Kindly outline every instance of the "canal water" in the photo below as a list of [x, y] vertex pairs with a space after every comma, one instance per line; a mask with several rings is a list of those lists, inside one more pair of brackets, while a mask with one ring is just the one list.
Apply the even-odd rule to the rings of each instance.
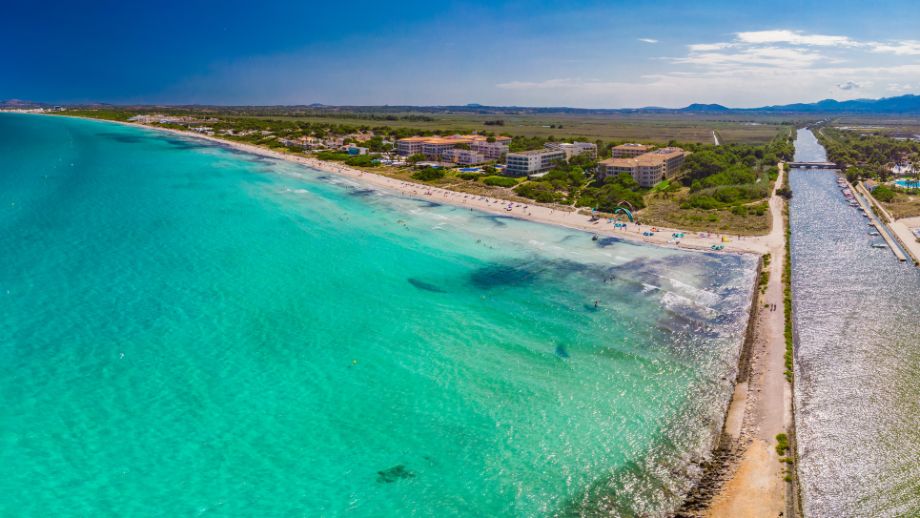
[[[795, 169], [789, 174], [793, 196], [790, 209], [793, 295], [796, 336], [795, 397], [800, 479], [806, 517], [920, 516], [920, 317], [920, 269], [898, 262], [890, 250], [870, 247], [880, 238], [870, 236], [866, 218], [847, 204], [836, 184], [836, 171]], [[798, 131], [795, 161], [825, 161], [826, 153], [809, 130]]]

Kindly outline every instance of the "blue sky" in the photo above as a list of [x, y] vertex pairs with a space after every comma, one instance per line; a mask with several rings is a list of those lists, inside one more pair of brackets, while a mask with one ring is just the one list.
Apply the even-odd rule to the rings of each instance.
[[741, 107], [781, 103], [920, 93], [920, 10], [912, 2], [766, 2], [717, 1], [607, 2], [350, 2], [200, 1], [178, 2], [43, 2], [40, 10], [30, 1], [4, 6], [3, 63], [0, 73], [0, 97], [56, 102], [264, 104], [469, 104], [596, 107], [682, 106], [695, 101]]

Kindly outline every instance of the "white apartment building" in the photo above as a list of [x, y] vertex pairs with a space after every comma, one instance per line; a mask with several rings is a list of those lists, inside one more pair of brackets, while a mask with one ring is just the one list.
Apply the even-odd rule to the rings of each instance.
[[486, 157], [478, 151], [454, 148], [451, 148], [441, 153], [441, 159], [447, 161], [462, 165], [476, 165], [481, 164], [487, 161]]
[[489, 142], [485, 140], [481, 140], [475, 141], [470, 144], [471, 150], [481, 153], [487, 160], [501, 160], [502, 156], [509, 152], [509, 147], [508, 142], [510, 139], [500, 141], [497, 138], [495, 142]]
[[552, 142], [544, 144], [547, 149], [560, 150], [564, 152], [566, 160], [570, 159], [574, 156], [584, 154], [588, 154], [592, 159], [596, 159], [597, 155], [597, 145], [593, 143], [576, 141], [572, 143], [558, 143]]
[[545, 149], [512, 153], [508, 153], [505, 174], [512, 176], [528, 176], [546, 172], [552, 169], [556, 163], [566, 160], [566, 156], [564, 151], [555, 149]]

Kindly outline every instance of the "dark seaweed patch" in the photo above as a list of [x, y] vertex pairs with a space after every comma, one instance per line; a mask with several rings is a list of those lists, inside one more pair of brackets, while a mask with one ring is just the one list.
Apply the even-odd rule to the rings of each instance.
[[623, 243], [623, 239], [615, 237], [603, 237], [595, 241], [595, 245], [600, 248], [604, 248], [618, 244]]
[[365, 189], [357, 188], [355, 189], [349, 189], [348, 192], [349, 195], [357, 197], [364, 197], [373, 196], [375, 193], [375, 191], [371, 189]]
[[189, 140], [169, 138], [163, 139], [169, 144], [174, 147], [185, 150], [203, 149], [209, 147], [208, 145], [200, 144], [194, 142]]
[[412, 285], [417, 288], [421, 290], [438, 293], [446, 293], [446, 291], [437, 286], [430, 283], [413, 278], [408, 278], [407, 281]]
[[506, 227], [507, 225], [506, 220], [513, 220], [514, 218], [507, 216], [495, 215], [489, 214], [485, 214], [487, 215], [478, 216], [482, 219], [488, 220], [498, 227]]
[[377, 472], [377, 483], [392, 483], [404, 479], [414, 478], [415, 474], [403, 465], [399, 465]]
[[118, 133], [110, 132], [103, 132], [96, 135], [98, 136], [112, 140], [121, 143], [125, 143], [132, 144], [141, 143], [148, 139], [145, 137], [134, 135], [130, 135]]
[[471, 283], [476, 287], [480, 289], [489, 289], [504, 286], [512, 286], [523, 285], [534, 281], [538, 273], [526, 267], [515, 267], [507, 265], [497, 264], [493, 264], [476, 270], [471, 275]]

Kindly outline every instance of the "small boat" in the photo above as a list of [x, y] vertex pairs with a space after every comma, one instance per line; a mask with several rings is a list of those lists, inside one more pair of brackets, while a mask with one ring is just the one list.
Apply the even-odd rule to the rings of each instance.
[[873, 243], [871, 246], [874, 248], [878, 248], [883, 249], [883, 248], [887, 248], [889, 247], [885, 244], [881, 243]]
[[879, 232], [875, 231], [870, 231], [867, 233], [871, 236], [879, 236], [880, 234]]

